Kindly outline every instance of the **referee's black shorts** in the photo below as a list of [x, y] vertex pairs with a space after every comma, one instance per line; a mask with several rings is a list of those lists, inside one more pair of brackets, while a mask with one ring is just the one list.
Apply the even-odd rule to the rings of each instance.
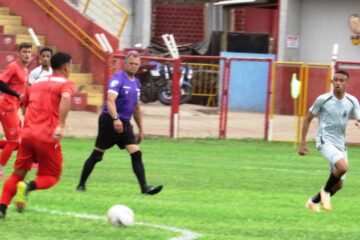
[[123, 125], [123, 132], [119, 133], [114, 130], [113, 120], [110, 115], [106, 113], [102, 113], [99, 117], [98, 124], [98, 133], [95, 144], [96, 147], [102, 149], [108, 149], [112, 147], [116, 144], [119, 148], [124, 149], [126, 145], [137, 144], [135, 136], [133, 131], [133, 127], [129, 121], [122, 121]]

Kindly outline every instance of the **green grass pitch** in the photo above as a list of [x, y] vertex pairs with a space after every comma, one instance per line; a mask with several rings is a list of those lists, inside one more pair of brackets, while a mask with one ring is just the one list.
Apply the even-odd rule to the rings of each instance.
[[[325, 182], [329, 175], [327, 163], [314, 148], [311, 142], [311, 153], [304, 157], [299, 156], [291, 143], [272, 143], [250, 140], [179, 139], [145, 139], [141, 146], [147, 177], [150, 184], [165, 184], [163, 192], [155, 196], [141, 196], [136, 179], [132, 171], [130, 158], [125, 151], [119, 151], [116, 147], [106, 152], [103, 162], [97, 165], [88, 182], [88, 191], [83, 193], [76, 192], [75, 188], [84, 162], [92, 150], [94, 140], [65, 138], [62, 146], [65, 160], [63, 173], [60, 183], [48, 190], [31, 192], [27, 211], [21, 214], [16, 212], [12, 205], [9, 209], [6, 220], [0, 223], [0, 240], [29, 239], [111, 239], [134, 240], [164, 240], [182, 238], [181, 233], [139, 224], [129, 228], [116, 228], [108, 224], [105, 219], [95, 220], [78, 218], [73, 216], [50, 214], [49, 210], [64, 213], [91, 214], [105, 217], [107, 209], [116, 204], [122, 204], [134, 209], [136, 221], [187, 230], [203, 235], [197, 239], [220, 240], [253, 239], [360, 239], [360, 177], [360, 147], [349, 147], [350, 170], [343, 189], [332, 198], [333, 212], [310, 213], [304, 206], [307, 199], [315, 194]], [[6, 176], [10, 174], [13, 158], [8, 164], [5, 172]], [[34, 175], [33, 171], [28, 176], [28, 181]], [[45, 213], [37, 210], [46, 207]], [[5, 181], [1, 179], [0, 186]]]

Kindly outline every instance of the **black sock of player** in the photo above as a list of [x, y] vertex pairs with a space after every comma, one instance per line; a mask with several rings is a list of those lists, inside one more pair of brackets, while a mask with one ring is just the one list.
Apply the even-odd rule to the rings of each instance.
[[0, 204], [0, 212], [4, 214], [2, 215], [6, 215], [7, 206], [3, 204]]
[[84, 165], [80, 180], [79, 185], [84, 186], [89, 176], [93, 170], [95, 166], [95, 164], [101, 161], [104, 153], [96, 150], [93, 150], [93, 151], [87, 160], [84, 164]]
[[321, 201], [321, 197], [320, 193], [318, 193], [312, 198], [312, 202], [317, 203], [319, 203]]
[[[312, 198], [312, 202], [317, 203], [319, 203], [321, 201], [321, 197], [320, 192], [318, 193]], [[335, 192], [331, 190], [330, 192], [330, 196], [336, 195], [334, 194], [337, 192]]]
[[335, 177], [333, 173], [331, 173], [329, 178], [324, 188], [325, 191], [327, 192], [331, 192], [331, 190], [334, 186], [338, 184], [341, 179], [336, 177]]
[[30, 181], [27, 186], [26, 191], [28, 192], [32, 191], [36, 189], [36, 183], [34, 181]]
[[138, 180], [140, 186], [142, 190], [145, 188], [146, 184], [145, 176], [145, 172], [142, 160], [142, 155], [141, 151], [138, 151], [131, 154], [130, 155], [131, 157], [133, 170]]

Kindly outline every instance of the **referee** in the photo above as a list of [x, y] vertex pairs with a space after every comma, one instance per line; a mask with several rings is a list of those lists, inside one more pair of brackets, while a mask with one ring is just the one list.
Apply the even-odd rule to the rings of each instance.
[[[142, 154], [138, 145], [143, 138], [143, 130], [141, 110], [138, 101], [140, 94], [140, 82], [135, 76], [140, 66], [140, 57], [137, 52], [132, 51], [128, 53], [125, 59], [124, 70], [113, 75], [108, 85], [107, 98], [98, 122], [98, 133], [95, 144], [94, 150], [84, 164], [81, 176], [80, 181], [77, 187], [77, 191], [86, 191], [86, 181], [97, 163], [102, 160], [105, 150], [117, 145], [121, 149], [125, 148], [131, 157], [133, 170], [136, 176], [143, 194], [152, 195], [159, 193], [162, 189], [163, 185], [153, 186], [147, 185], [146, 181], [145, 172], [142, 160]], [[134, 114], [134, 119], [137, 125], [139, 132], [136, 137], [133, 131], [133, 127], [129, 121]]]

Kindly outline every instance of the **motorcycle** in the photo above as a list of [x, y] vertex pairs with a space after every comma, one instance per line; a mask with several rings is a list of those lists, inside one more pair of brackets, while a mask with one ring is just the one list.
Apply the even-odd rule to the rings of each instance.
[[[141, 89], [140, 100], [144, 103], [153, 102], [158, 100], [165, 105], [170, 105], [172, 101], [172, 68], [170, 63], [162, 63], [151, 61], [148, 64], [141, 66], [137, 75], [142, 85]], [[193, 76], [193, 70], [189, 65], [181, 66], [180, 93], [180, 104], [186, 103], [191, 99], [193, 88], [190, 82]]]

